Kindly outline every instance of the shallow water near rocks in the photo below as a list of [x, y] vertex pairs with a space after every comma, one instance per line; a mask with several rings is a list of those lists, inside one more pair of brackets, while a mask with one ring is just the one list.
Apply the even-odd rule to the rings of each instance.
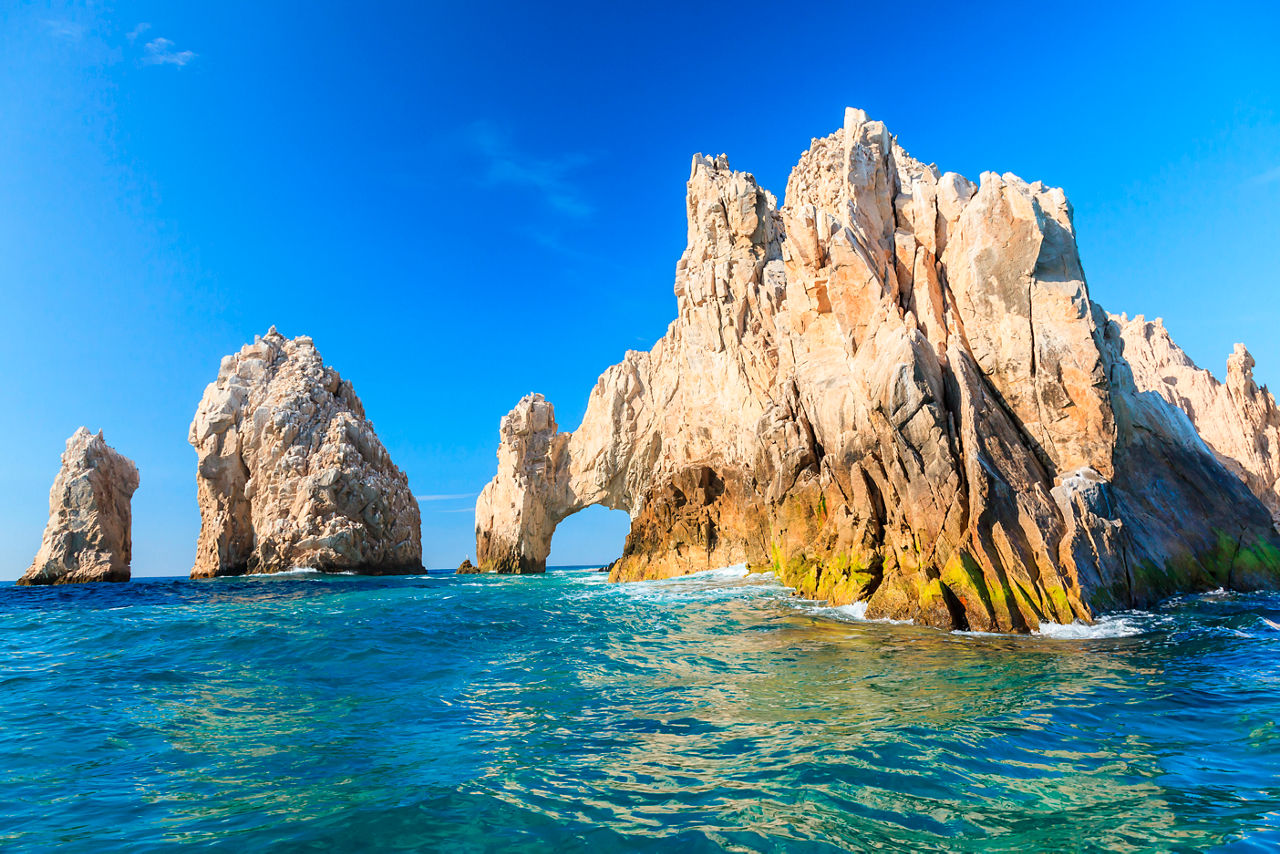
[[0, 586], [0, 753], [5, 779], [0, 807], [0, 848], [138, 852], [200, 843], [241, 850], [660, 851], [830, 851], [884, 847], [912, 850], [1275, 850], [1280, 841], [1280, 634], [1263, 619], [1280, 620], [1280, 595], [1207, 594], [1041, 637], [963, 635], [859, 620], [857, 612], [794, 599], [771, 578], [731, 569], [663, 582], [610, 585], [600, 573], [574, 567], [535, 577], [429, 575], [409, 578], [328, 577], [305, 573], [203, 582], [169, 579], [42, 589]]

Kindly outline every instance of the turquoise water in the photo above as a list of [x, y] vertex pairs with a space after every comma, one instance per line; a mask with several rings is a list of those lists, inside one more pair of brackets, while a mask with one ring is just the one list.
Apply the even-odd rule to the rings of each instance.
[[194, 843], [236, 850], [659, 851], [1016, 850], [1277, 850], [1280, 846], [1280, 636], [1263, 618], [1280, 621], [1280, 596], [1211, 594], [1174, 600], [1154, 613], [1112, 617], [1079, 639], [956, 635], [919, 627], [859, 622], [853, 609], [827, 609], [792, 598], [769, 577], [725, 571], [665, 582], [608, 585], [600, 573], [570, 568], [539, 577], [429, 576], [383, 579], [292, 574], [243, 580], [140, 579], [128, 584], [35, 589], [0, 586], [0, 759], [5, 775], [0, 804], [0, 846], [7, 850], [146, 851]]

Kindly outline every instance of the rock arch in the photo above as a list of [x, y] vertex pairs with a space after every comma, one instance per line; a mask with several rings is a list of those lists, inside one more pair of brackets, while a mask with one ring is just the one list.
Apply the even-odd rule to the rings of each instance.
[[[851, 109], [840, 131], [813, 142], [789, 177], [786, 208], [723, 157], [694, 157], [687, 189], [688, 245], [676, 267], [677, 318], [650, 352], [630, 352], [600, 377], [578, 430], [559, 433], [551, 405], [537, 394], [526, 397], [503, 419], [497, 474], [476, 503], [477, 558], [491, 572], [540, 572], [557, 522], [584, 506], [597, 503], [630, 512], [633, 526], [611, 579], [655, 578], [731, 563], [767, 564], [802, 594], [839, 604], [866, 600], [868, 616], [906, 617], [935, 626], [1003, 630], [1032, 630], [1042, 621], [1069, 622], [1107, 608], [1142, 606], [1175, 592], [1195, 589], [1276, 587], [1280, 580], [1280, 541], [1266, 507], [1210, 453], [1183, 411], [1158, 395], [1138, 392], [1119, 325], [1091, 300], [1077, 252], [1069, 203], [1061, 190], [987, 172], [977, 184], [911, 158], [882, 125]], [[1271, 422], [1257, 393], [1251, 423]]]

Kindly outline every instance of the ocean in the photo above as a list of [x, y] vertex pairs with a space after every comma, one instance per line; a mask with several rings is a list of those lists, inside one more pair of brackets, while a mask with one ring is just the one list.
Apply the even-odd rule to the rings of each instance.
[[862, 620], [858, 609], [798, 600], [769, 576], [732, 568], [669, 581], [611, 585], [589, 568], [563, 568], [528, 577], [428, 575], [400, 578], [324, 576], [308, 572], [223, 580], [137, 579], [129, 584], [0, 589], [0, 847], [7, 851], [154, 851], [193, 845], [225, 850], [808, 852], [883, 849], [918, 851], [1280, 851], [1280, 659], [1280, 595], [1211, 593], [1173, 599], [1157, 609], [1023, 637], [963, 634]]

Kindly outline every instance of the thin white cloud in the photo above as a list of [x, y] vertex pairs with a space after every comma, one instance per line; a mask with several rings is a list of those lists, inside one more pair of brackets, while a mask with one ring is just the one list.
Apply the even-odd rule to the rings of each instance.
[[1251, 179], [1250, 183], [1255, 184], [1264, 184], [1280, 182], [1280, 165], [1257, 175]]
[[74, 41], [80, 41], [84, 34], [85, 30], [84, 26], [75, 22], [63, 19], [43, 21], [52, 34], [56, 37]]
[[463, 493], [459, 494], [431, 494], [414, 496], [418, 502], [428, 502], [450, 500], [457, 500], [476, 497], [476, 493]]
[[584, 199], [569, 174], [587, 163], [589, 159], [576, 153], [553, 159], [542, 159], [529, 156], [515, 150], [503, 134], [487, 123], [477, 123], [471, 127], [467, 136], [467, 143], [486, 160], [483, 182], [490, 186], [524, 186], [538, 191], [550, 207], [566, 215], [581, 218], [589, 216], [594, 210], [591, 204]]
[[179, 67], [185, 66], [197, 57], [197, 54], [190, 50], [174, 51], [175, 44], [171, 40], [161, 37], [146, 43], [144, 47], [144, 54], [140, 62], [146, 65], [173, 65]]
[[134, 43], [140, 35], [151, 28], [151, 24], [147, 22], [139, 22], [132, 31], [128, 33], [126, 37], [130, 43]]

